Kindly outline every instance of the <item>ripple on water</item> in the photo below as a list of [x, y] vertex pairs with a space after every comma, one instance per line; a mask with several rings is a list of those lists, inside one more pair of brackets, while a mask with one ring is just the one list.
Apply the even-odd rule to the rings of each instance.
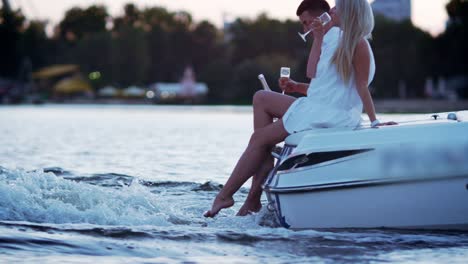
[[[276, 255], [283, 261], [298, 260], [298, 263], [305, 261], [353, 262], [357, 260], [368, 262], [390, 259], [394, 261], [413, 259], [426, 260], [421, 252], [430, 249], [429, 254], [436, 252], [453, 252], [459, 256], [467, 256], [459, 252], [468, 248], [468, 233], [388, 230], [322, 230], [294, 231], [278, 228], [274, 215], [264, 208], [259, 213], [243, 217], [234, 217], [238, 206], [224, 210], [216, 219], [206, 219], [201, 216], [202, 211], [222, 185], [212, 182], [201, 183], [162, 181], [144, 181], [130, 175], [111, 173], [92, 174], [88, 176], [78, 175], [61, 168], [46, 169], [37, 171], [11, 170], [0, 167], [0, 249], [4, 251], [69, 254], [110, 256], [114, 254], [133, 257], [148, 257], [169, 256], [170, 260], [187, 260], [185, 252], [207, 257], [222, 254], [230, 256], [247, 256], [249, 260]], [[238, 195], [238, 201], [246, 198], [245, 190]], [[450, 254], [440, 259], [447, 260]], [[392, 252], [404, 252], [401, 254], [392, 254]]]

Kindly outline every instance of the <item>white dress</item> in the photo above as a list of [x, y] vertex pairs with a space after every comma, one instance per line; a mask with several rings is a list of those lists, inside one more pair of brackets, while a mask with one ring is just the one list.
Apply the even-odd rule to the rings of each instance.
[[[283, 117], [283, 121], [286, 131], [290, 134], [308, 130], [324, 128], [347, 127], [353, 129], [361, 124], [361, 117], [363, 106], [361, 99], [357, 92], [355, 79], [353, 74], [349, 83], [345, 83], [339, 74], [335, 65], [331, 63], [332, 58], [338, 47], [342, 32], [338, 27], [333, 27], [324, 36], [321, 55], [317, 67], [316, 76], [310, 83], [307, 93], [307, 97], [303, 97], [296, 100], [289, 108]], [[371, 55], [369, 81], [369, 85], [373, 79], [375, 72], [375, 63], [373, 54], [369, 45]]]

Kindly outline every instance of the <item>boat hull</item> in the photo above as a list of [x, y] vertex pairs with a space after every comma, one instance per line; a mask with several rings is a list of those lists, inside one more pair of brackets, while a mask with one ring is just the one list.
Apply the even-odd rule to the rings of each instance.
[[468, 175], [460, 177], [403, 182], [361, 182], [353, 184], [329, 186], [331, 187], [322, 186], [318, 189], [275, 192], [270, 192], [271, 200], [276, 208], [277, 215], [282, 225], [287, 228], [296, 229], [351, 228], [385, 228], [410, 229], [468, 230]]
[[268, 208], [274, 211], [282, 226], [293, 229], [364, 228], [468, 230], [468, 122], [452, 121], [447, 119], [419, 124], [411, 124], [373, 129], [361, 129], [349, 131], [312, 131], [294, 135], [286, 139], [284, 148], [275, 167], [264, 184], [264, 190], [269, 201]]

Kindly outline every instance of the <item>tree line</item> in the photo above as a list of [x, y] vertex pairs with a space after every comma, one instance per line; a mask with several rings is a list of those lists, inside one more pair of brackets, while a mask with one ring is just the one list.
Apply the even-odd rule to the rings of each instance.
[[[297, 34], [301, 27], [298, 21], [289, 20], [281, 21], [262, 14], [253, 19], [238, 18], [221, 29], [207, 21], [194, 21], [189, 12], [174, 12], [162, 7], [149, 7], [141, 9], [133, 4], [126, 4], [122, 15], [111, 18], [105, 6], [95, 5], [84, 8], [75, 7], [67, 11], [51, 36], [46, 35], [46, 22], [27, 19], [19, 9], [7, 14], [3, 8], [0, 14], [0, 77], [21, 80], [28, 78], [25, 68], [34, 71], [48, 65], [59, 64], [78, 64], [84, 73], [99, 71], [102, 77], [92, 83], [97, 90], [107, 85], [122, 87], [132, 85], [146, 85], [156, 82], [177, 82], [188, 65], [192, 66], [197, 74], [198, 81], [207, 83], [210, 90], [208, 99], [210, 103], [249, 103], [254, 92], [261, 88], [256, 76], [262, 72], [275, 88], [281, 66], [290, 66], [292, 79], [308, 82], [305, 76], [307, 58], [312, 42], [304, 43]], [[467, 76], [467, 40], [466, 35], [468, 1], [452, 0], [446, 5], [450, 21], [445, 32], [435, 37], [414, 26], [411, 21], [395, 22], [376, 16], [376, 25], [371, 43], [374, 51], [377, 67], [376, 77], [372, 85], [374, 96], [378, 98], [397, 97], [402, 83], [406, 85], [408, 97], [423, 97], [426, 78]], [[462, 89], [461, 94], [467, 97], [468, 89]]]

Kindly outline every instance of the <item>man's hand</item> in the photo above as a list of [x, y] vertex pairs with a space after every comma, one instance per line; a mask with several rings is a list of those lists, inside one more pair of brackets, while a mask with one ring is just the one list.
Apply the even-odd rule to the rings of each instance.
[[279, 77], [279, 86], [284, 93], [292, 93], [296, 92], [296, 88], [297, 82], [294, 81], [289, 78], [285, 77], [281, 77], [280, 79]]
[[319, 18], [316, 18], [311, 24], [310, 30], [311, 28], [312, 32], [313, 35], [314, 39], [315, 40], [319, 40], [317, 39], [323, 40], [325, 33], [324, 27], [322, 23]]

